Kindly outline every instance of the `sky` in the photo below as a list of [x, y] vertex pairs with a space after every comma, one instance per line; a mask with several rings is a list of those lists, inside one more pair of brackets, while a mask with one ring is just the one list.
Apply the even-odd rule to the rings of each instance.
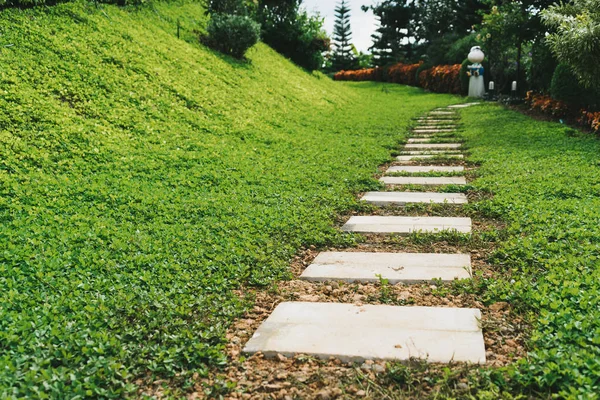
[[[367, 53], [369, 48], [372, 44], [371, 35], [376, 29], [376, 20], [371, 11], [366, 13], [361, 10], [361, 5], [371, 5], [372, 0], [347, 0], [347, 4], [351, 10], [351, 17], [350, 21], [352, 32], [352, 42], [356, 47], [360, 51]], [[333, 27], [335, 20], [335, 16], [334, 9], [340, 0], [304, 0], [302, 4], [310, 13], [317, 12], [325, 19], [324, 27], [327, 32], [331, 36], [333, 32]]]

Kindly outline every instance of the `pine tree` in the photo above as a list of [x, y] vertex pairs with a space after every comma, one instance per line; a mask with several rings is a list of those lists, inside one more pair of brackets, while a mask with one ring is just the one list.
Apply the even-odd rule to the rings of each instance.
[[413, 51], [410, 39], [414, 37], [414, 28], [415, 4], [406, 0], [385, 0], [373, 6], [363, 6], [364, 12], [371, 8], [380, 25], [373, 36], [372, 34], [373, 44], [369, 49], [373, 55], [373, 63], [377, 66], [383, 66], [403, 60], [411, 60]]
[[354, 55], [352, 51], [353, 47], [350, 41], [352, 36], [350, 22], [349, 24], [350, 14], [350, 9], [347, 5], [345, 0], [342, 0], [335, 9], [336, 20], [334, 25], [333, 38], [335, 49], [332, 58], [332, 66], [335, 71], [352, 69], [356, 64]]

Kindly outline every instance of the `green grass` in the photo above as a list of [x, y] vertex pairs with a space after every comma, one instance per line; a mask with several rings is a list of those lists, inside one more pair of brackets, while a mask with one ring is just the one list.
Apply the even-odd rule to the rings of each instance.
[[476, 189], [493, 192], [493, 199], [478, 202], [474, 208], [483, 214], [504, 220], [507, 224], [506, 237], [491, 260], [499, 269], [509, 272], [510, 278], [489, 280], [484, 291], [488, 301], [507, 301], [530, 320], [533, 328], [528, 344], [529, 356], [517, 365], [507, 369], [509, 380], [499, 379], [493, 383], [512, 393], [531, 394], [537, 397], [552, 393], [561, 398], [596, 398], [600, 392], [600, 143], [596, 138], [555, 123], [535, 121], [517, 113], [493, 106], [480, 106], [461, 111], [466, 128], [463, 136], [467, 139], [472, 161], [480, 163], [479, 178], [472, 183]]
[[[334, 228], [335, 215], [356, 206], [354, 193], [380, 187], [373, 178], [379, 164], [387, 161], [415, 117], [432, 108], [459, 101], [451, 96], [427, 95], [416, 89], [393, 85], [336, 83], [319, 74], [305, 73], [260, 43], [248, 53], [249, 62], [238, 62], [198, 46], [193, 30], [203, 28], [203, 8], [193, 3], [174, 5], [155, 3], [145, 8], [120, 8], [80, 2], [30, 10], [6, 10], [1, 13], [0, 60], [0, 296], [0, 397], [120, 397], [135, 390], [134, 380], [149, 374], [174, 378], [184, 388], [193, 371], [202, 374], [225, 363], [224, 330], [250, 303], [233, 291], [247, 285], [261, 286], [289, 276], [288, 263], [301, 246], [342, 245], [349, 240]], [[176, 38], [176, 19], [182, 20], [183, 38]]]

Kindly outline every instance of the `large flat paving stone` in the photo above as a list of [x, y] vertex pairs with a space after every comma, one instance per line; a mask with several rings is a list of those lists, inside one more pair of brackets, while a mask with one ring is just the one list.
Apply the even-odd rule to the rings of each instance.
[[416, 134], [420, 134], [441, 133], [452, 133], [456, 132], [456, 129], [450, 128], [437, 128], [433, 129], [425, 128], [426, 129], [420, 128], [421, 129], [414, 128], [416, 129], [413, 129], [412, 133]]
[[419, 143], [409, 143], [404, 146], [404, 148], [409, 149], [454, 149], [461, 148], [462, 144], [460, 143], [429, 143], [425, 144]]
[[420, 166], [393, 166], [389, 167], [386, 173], [398, 173], [400, 172], [413, 173], [442, 172], [460, 172], [464, 171], [464, 166], [447, 166], [425, 165]]
[[453, 111], [438, 110], [436, 111], [432, 111], [428, 113], [428, 116], [437, 116], [441, 115], [448, 116], [453, 116], [458, 117], [458, 115], [457, 113]]
[[380, 206], [395, 205], [402, 205], [410, 203], [417, 203], [464, 204], [468, 203], [467, 197], [461, 193], [444, 193], [422, 192], [366, 192], [360, 199], [368, 203]]
[[471, 233], [471, 219], [460, 217], [417, 217], [395, 216], [352, 216], [341, 229], [348, 232], [379, 233], [388, 233], [409, 234], [413, 232], [436, 233], [447, 230], [455, 230], [461, 233]]
[[446, 108], [452, 109], [456, 109], [465, 108], [476, 105], [481, 104], [478, 102], [472, 102], [474, 103], [470, 103], [451, 105]]
[[455, 156], [461, 153], [461, 151], [457, 149], [453, 150], [454, 149], [447, 149], [445, 150], [418, 150], [402, 151], [401, 155], [440, 155]]
[[440, 153], [438, 154], [434, 154], [412, 155], [404, 155], [398, 156], [397, 155], [396, 160], [400, 162], [408, 162], [412, 161], [432, 158], [437, 157], [444, 157], [457, 158], [461, 159], [465, 157], [461, 154], [456, 154]]
[[405, 177], [394, 177], [382, 176], [379, 180], [385, 184], [392, 185], [460, 185], [466, 185], [466, 181], [465, 177], [411, 177], [413, 176]]
[[419, 130], [432, 130], [443, 129], [454, 130], [459, 127], [456, 125], [422, 125], [418, 126], [413, 128], [413, 129], [418, 131]]
[[423, 138], [424, 137], [421, 137], [417, 138], [409, 138], [407, 141], [407, 143], [430, 143], [432, 139], [433, 138], [429, 137]]
[[383, 305], [358, 305], [339, 303], [284, 302], [278, 305], [271, 315], [264, 321], [243, 349], [245, 353], [262, 352], [265, 356], [305, 354], [327, 359], [334, 356], [344, 362], [361, 362], [368, 359], [387, 360], [406, 360], [417, 358], [443, 363], [456, 362], [485, 363], [485, 346], [482, 332], [478, 322], [482, 317], [479, 309], [435, 307], [406, 307]]
[[318, 255], [309, 266], [305, 269], [300, 278], [311, 281], [324, 281], [333, 280], [349, 282], [378, 282], [380, 276], [393, 284], [400, 282], [407, 283], [416, 283], [438, 279], [445, 281], [451, 281], [455, 279], [467, 279], [471, 277], [471, 260], [469, 254], [408, 253], [342, 252], [323, 252]]

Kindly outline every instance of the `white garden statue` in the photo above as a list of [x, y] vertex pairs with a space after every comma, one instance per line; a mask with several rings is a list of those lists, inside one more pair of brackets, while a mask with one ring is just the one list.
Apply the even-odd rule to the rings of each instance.
[[483, 78], [484, 69], [481, 63], [484, 59], [485, 55], [479, 46], [472, 47], [468, 56], [468, 60], [474, 64], [468, 66], [468, 70], [467, 74], [470, 76], [468, 96], [471, 97], [482, 98], [485, 93], [484, 76]]

